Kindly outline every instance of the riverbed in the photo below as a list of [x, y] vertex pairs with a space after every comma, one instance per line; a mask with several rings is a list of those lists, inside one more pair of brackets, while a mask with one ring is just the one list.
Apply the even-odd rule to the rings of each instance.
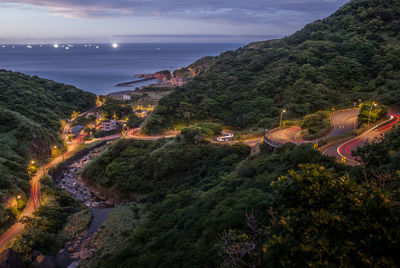
[[80, 178], [79, 173], [89, 162], [100, 154], [105, 150], [106, 146], [102, 146], [93, 150], [74, 162], [67, 168], [56, 182], [61, 188], [67, 191], [92, 211], [93, 217], [87, 230], [77, 235], [72, 241], [68, 241], [63, 249], [56, 256], [58, 265], [63, 268], [70, 267], [76, 267], [79, 265], [80, 261], [89, 257], [94, 253], [94, 249], [87, 246], [91, 244], [92, 237], [96, 234], [100, 227], [107, 218], [111, 211], [112, 207], [103, 200], [97, 197], [91, 192], [90, 188], [86, 186], [82, 179]]

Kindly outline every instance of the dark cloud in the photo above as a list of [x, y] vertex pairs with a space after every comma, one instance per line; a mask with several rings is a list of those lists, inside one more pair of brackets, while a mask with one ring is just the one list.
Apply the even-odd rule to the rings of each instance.
[[25, 4], [44, 7], [54, 14], [69, 17], [77, 17], [88, 18], [121, 16], [166, 17], [216, 21], [234, 23], [268, 23], [279, 24], [291, 22], [300, 23], [323, 17], [329, 14], [348, 1], [346, 0], [229, 0], [156, 0], [1, 0], [2, 3]]

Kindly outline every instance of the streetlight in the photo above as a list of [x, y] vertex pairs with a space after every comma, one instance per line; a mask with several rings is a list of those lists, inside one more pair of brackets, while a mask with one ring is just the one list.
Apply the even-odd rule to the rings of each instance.
[[370, 118], [372, 110], [372, 108], [377, 106], [378, 105], [374, 102], [372, 102], [372, 106], [371, 104], [368, 120], [368, 129], [370, 125]]
[[33, 160], [32, 159], [31, 164], [35, 164], [35, 161]]
[[284, 109], [282, 109], [280, 116], [280, 126], [282, 129], [282, 118], [284, 113], [286, 113], [286, 110]]

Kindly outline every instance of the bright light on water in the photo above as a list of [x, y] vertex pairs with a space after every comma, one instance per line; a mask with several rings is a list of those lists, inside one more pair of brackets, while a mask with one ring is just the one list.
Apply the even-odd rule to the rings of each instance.
[[114, 48], [118, 48], [118, 44], [117, 43], [113, 43], [112, 46]]
[[[178, 44], [128, 44], [124, 43], [122, 47], [113, 48], [112, 44], [117, 41], [105, 44], [93, 43], [84, 48], [84, 44], [72, 44], [67, 50], [65, 44], [53, 41], [51, 45], [43, 45], [39, 50], [39, 44], [31, 49], [26, 48], [30, 44], [19, 45], [8, 45], [0, 42], [0, 68], [8, 69], [54, 80], [60, 82], [74, 85], [80, 88], [100, 95], [122, 90], [132, 90], [136, 87], [153, 83], [155, 81], [149, 81], [137, 84], [133, 87], [121, 88], [114, 88], [115, 84], [134, 80], [133, 75], [143, 73], [154, 73], [160, 70], [160, 66], [176, 66], [182, 67], [187, 66], [202, 57], [208, 55], [215, 56], [227, 50], [238, 48], [241, 44], [188, 44], [184, 43]], [[158, 53], [156, 48], [162, 48]], [[54, 48], [56, 43], [59, 48]]]
[[54, 44], [54, 48], [58, 48], [60, 46], [58, 44]]

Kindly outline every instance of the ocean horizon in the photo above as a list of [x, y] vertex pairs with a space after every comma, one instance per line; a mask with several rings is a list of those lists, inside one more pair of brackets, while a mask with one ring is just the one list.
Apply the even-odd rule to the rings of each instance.
[[132, 90], [137, 87], [154, 83], [154, 80], [137, 84], [133, 87], [114, 87], [116, 84], [136, 80], [135, 74], [152, 73], [162, 70], [171, 70], [187, 66], [204, 56], [216, 56], [226, 51], [238, 48], [245, 44], [231, 43], [123, 43], [114, 48], [111, 44], [60, 44], [56, 47], [52, 44], [0, 45], [0, 69], [15, 71], [48, 79], [67, 84], [73, 85], [79, 88], [99, 95], [128, 90]]

